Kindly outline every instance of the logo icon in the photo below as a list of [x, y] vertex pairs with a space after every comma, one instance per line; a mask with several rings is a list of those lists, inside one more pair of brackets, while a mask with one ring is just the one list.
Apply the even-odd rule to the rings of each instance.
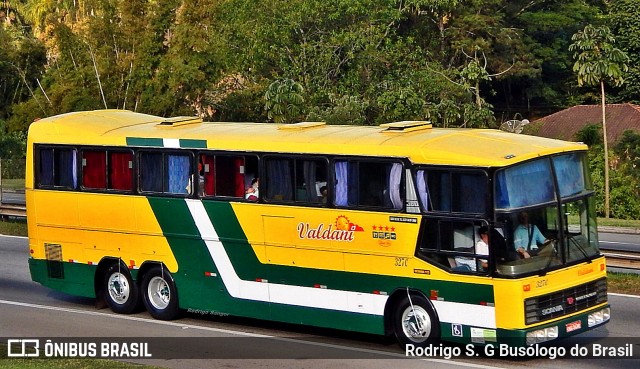
[[575, 301], [574, 297], [568, 297], [566, 300], [568, 305], [573, 305]]
[[457, 337], [462, 337], [463, 335], [462, 325], [458, 324], [452, 324], [452, 336]]
[[9, 339], [7, 342], [7, 357], [39, 357], [39, 339]]

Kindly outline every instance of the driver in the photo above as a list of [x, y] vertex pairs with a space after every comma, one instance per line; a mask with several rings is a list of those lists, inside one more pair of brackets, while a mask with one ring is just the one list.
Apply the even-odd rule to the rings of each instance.
[[530, 224], [528, 213], [524, 211], [518, 214], [518, 220], [519, 224], [514, 231], [514, 247], [518, 253], [522, 258], [527, 258], [531, 257], [531, 254], [537, 252], [538, 248], [538, 243], [543, 244], [547, 241], [535, 224]]

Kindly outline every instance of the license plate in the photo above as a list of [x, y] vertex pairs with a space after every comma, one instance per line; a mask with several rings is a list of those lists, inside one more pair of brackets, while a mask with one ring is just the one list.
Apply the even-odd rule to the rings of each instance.
[[566, 333], [581, 329], [581, 321], [579, 320], [580, 321], [576, 321], [566, 324]]

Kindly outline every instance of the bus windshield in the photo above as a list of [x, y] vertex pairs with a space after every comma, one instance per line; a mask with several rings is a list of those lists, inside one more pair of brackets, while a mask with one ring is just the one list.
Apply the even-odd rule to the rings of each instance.
[[591, 259], [599, 255], [595, 211], [595, 201], [591, 196], [593, 192], [585, 164], [584, 153], [571, 153], [532, 161], [501, 170], [496, 173], [495, 201], [497, 216], [498, 231], [504, 238], [503, 246], [505, 250], [496, 249], [496, 269], [498, 274], [509, 276], [544, 272], [564, 265]]

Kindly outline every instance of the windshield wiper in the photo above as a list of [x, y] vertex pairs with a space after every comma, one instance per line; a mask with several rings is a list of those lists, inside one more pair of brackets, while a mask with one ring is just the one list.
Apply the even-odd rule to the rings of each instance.
[[567, 233], [567, 237], [570, 242], [574, 244], [583, 255], [586, 258], [584, 259], [588, 259], [588, 262], [591, 263], [592, 261], [587, 254], [585, 250], [578, 241], [575, 240], [574, 236], [570, 235], [572, 234]]
[[543, 276], [546, 275], [547, 271], [554, 259], [558, 257], [558, 252], [556, 247], [556, 243], [555, 242], [551, 245], [546, 246], [548, 247], [552, 247], [553, 252], [549, 255], [549, 260], [544, 268], [542, 268], [538, 270], [539, 274], [539, 276]]

